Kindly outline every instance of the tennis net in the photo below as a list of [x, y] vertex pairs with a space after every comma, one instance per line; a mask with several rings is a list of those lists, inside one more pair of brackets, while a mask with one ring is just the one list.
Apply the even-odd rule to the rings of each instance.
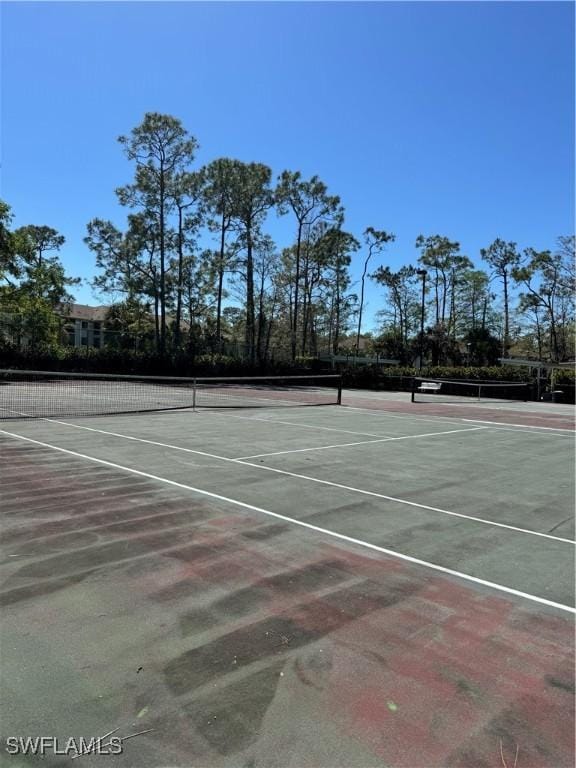
[[467, 380], [462, 381], [430, 378], [424, 377], [414, 377], [412, 387], [411, 402], [449, 401], [453, 402], [462, 399], [481, 401], [527, 401], [532, 399], [532, 384], [524, 382], [473, 381]]
[[202, 377], [194, 378], [71, 373], [39, 371], [7, 370], [0, 370], [0, 419], [21, 418], [42, 418], [62, 416], [85, 416], [178, 409], [264, 407], [315, 405], [335, 405], [341, 402], [341, 377], [337, 375], [316, 375], [255, 377]]

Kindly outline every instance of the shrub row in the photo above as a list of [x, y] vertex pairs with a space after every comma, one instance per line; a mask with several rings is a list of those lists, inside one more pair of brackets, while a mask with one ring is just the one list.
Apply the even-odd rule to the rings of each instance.
[[532, 380], [525, 369], [510, 366], [472, 367], [426, 367], [421, 370], [410, 367], [397, 367], [381, 368], [374, 365], [361, 368], [349, 368], [342, 370], [345, 385], [353, 387], [365, 387], [379, 389], [410, 389], [413, 377], [417, 376], [444, 379], [478, 381], [527, 382]]
[[[188, 354], [162, 356], [153, 353], [124, 350], [86, 348], [82, 349], [59, 346], [23, 351], [8, 345], [0, 346], [0, 368], [51, 370], [92, 373], [192, 376], [237, 376], [263, 374], [277, 375], [307, 373], [327, 373], [326, 364], [312, 358], [297, 359], [294, 363], [283, 361], [268, 362], [254, 366], [248, 362], [223, 355], [201, 355], [194, 357]], [[410, 391], [413, 376], [459, 380], [484, 381], [532, 382], [528, 369], [511, 366], [467, 367], [427, 367], [420, 370], [410, 367], [389, 367], [375, 366], [351, 367], [338, 366], [346, 387], [385, 390]], [[576, 376], [574, 370], [562, 369], [554, 372], [554, 384], [565, 392], [565, 402], [574, 402], [574, 388]]]
[[[439, 379], [493, 382], [513, 382], [533, 384], [532, 391], [532, 398], [537, 399], [537, 383], [534, 377], [530, 376], [528, 369], [513, 366], [469, 367], [428, 367], [420, 370], [408, 367], [392, 367], [383, 369], [376, 366], [360, 368], [346, 368], [341, 370], [345, 387], [392, 391], [411, 391], [414, 376], [427, 377]], [[554, 372], [554, 388], [563, 391], [562, 402], [575, 403], [575, 375], [573, 370], [561, 369]], [[550, 379], [540, 382], [540, 393], [550, 388]]]
[[0, 346], [0, 368], [8, 368], [87, 373], [127, 374], [179, 376], [239, 376], [259, 373], [272, 375], [291, 374], [325, 371], [326, 365], [316, 361], [298, 360], [293, 363], [276, 361], [253, 365], [246, 361], [223, 355], [209, 354], [193, 357], [189, 354], [169, 355], [162, 356], [154, 353], [123, 350], [87, 348], [81, 349], [59, 346], [23, 351], [11, 346]]

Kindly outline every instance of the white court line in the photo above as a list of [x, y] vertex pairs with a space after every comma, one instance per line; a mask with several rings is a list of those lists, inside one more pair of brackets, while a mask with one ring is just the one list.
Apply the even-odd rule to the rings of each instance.
[[336, 448], [351, 447], [355, 446], [393, 441], [421, 438], [460, 433], [489, 429], [489, 427], [474, 427], [470, 428], [423, 434], [381, 438], [381, 439], [356, 442], [344, 444], [339, 444], [281, 451], [241, 457], [236, 457], [238, 461], [242, 461], [250, 459], [303, 452], [326, 450]]
[[[491, 425], [492, 431], [511, 431], [509, 432], [540, 434], [531, 430], [538, 429], [550, 429], [556, 431], [563, 431], [574, 434], [574, 430], [558, 428], [532, 427], [528, 425], [513, 425], [505, 426], [500, 422], [482, 422], [478, 420], [470, 420], [459, 417], [451, 418], [431, 418], [408, 414], [404, 415], [392, 414], [372, 409], [357, 408], [353, 406], [342, 406], [354, 410], [358, 410], [405, 420], [412, 420], [433, 423], [444, 423], [452, 425], [456, 422], [461, 421]], [[380, 434], [362, 432], [318, 425], [305, 424], [298, 422], [255, 417], [226, 413], [215, 410], [210, 411], [204, 409], [197, 414], [213, 415], [250, 421], [256, 421], [273, 424], [281, 424], [317, 430], [325, 430], [379, 438], [385, 436]], [[568, 439], [569, 435], [551, 434], [546, 436]], [[344, 412], [339, 410], [332, 410], [331, 415]]]
[[[506, 431], [522, 435], [523, 434], [531, 434], [540, 437], [548, 437], [557, 438], [565, 440], [570, 440], [570, 434], [558, 434], [555, 432], [548, 432], [542, 433], [531, 431], [532, 428], [527, 426], [524, 428], [517, 428], [522, 425], [511, 425], [510, 427], [498, 426], [487, 426], [486, 428], [491, 432]], [[556, 429], [554, 428], [547, 428], [535, 427], [532, 429]], [[568, 430], [566, 431], [571, 432], [574, 434], [573, 430]]]
[[[535, 531], [443, 509], [346, 485], [264, 465], [213, 454], [207, 452], [152, 440], [56, 420], [44, 418], [43, 421], [59, 424], [64, 426], [102, 434], [141, 443], [148, 444], [218, 460], [242, 466], [247, 466], [261, 470], [296, 478], [388, 501], [464, 519], [475, 522], [561, 542], [574, 546], [576, 542], [569, 539]], [[9, 434], [4, 429], [0, 431]]]
[[[354, 410], [366, 413], [404, 420], [406, 419], [427, 422], [454, 424], [455, 421], [459, 421], [491, 425], [495, 429], [500, 429], [517, 428], [525, 431], [536, 430], [548, 430], [556, 432], [565, 432], [571, 434], [575, 433], [574, 429], [555, 427], [549, 427], [521, 424], [509, 424], [501, 422], [473, 419], [467, 419], [463, 417], [428, 417], [417, 414], [403, 413], [391, 413], [387, 411], [373, 408], [365, 408], [344, 404], [330, 413], [345, 415], [345, 410]], [[536, 414], [536, 418], [545, 418], [547, 417]]]
[[350, 410], [359, 411], [368, 414], [380, 415], [389, 418], [402, 419], [400, 420], [411, 419], [426, 422], [437, 423], [441, 422], [454, 425], [454, 421], [461, 420], [461, 417], [434, 417], [422, 416], [418, 414], [402, 413], [392, 413], [383, 409], [369, 408], [354, 406], [343, 403], [338, 408], [331, 413], [346, 415], [346, 411]]
[[383, 437], [387, 437], [386, 435], [371, 433], [357, 431], [317, 425], [303, 424], [296, 422], [291, 422], [280, 420], [256, 417], [242, 416], [235, 414], [223, 414], [221, 411], [210, 411], [210, 415], [217, 415], [229, 418], [233, 418], [251, 421], [264, 422], [264, 423], [288, 425], [303, 428], [352, 434], [363, 436], [379, 438]]
[[534, 430], [545, 430], [570, 433], [575, 434], [575, 430], [573, 429], [530, 425], [510, 424], [504, 425], [500, 422], [496, 422], [461, 418], [461, 420], [466, 422], [493, 425], [502, 429], [510, 427], [520, 428]]
[[576, 608], [533, 595], [493, 582], [489, 581], [430, 562], [407, 555], [358, 539], [259, 507], [228, 497], [165, 478], [57, 446], [3, 430], [0, 430], [3, 434], [47, 448], [113, 468], [187, 490], [211, 498], [288, 522], [307, 529], [405, 561], [498, 591], [513, 595], [572, 614], [576, 614]]
[[[466, 407], [470, 405], [482, 409], [480, 408], [487, 406], [490, 410], [490, 404], [484, 402], [480, 403], [472, 401], [471, 403], [466, 402], [444, 401], [439, 401], [439, 404], [444, 404], [457, 407]], [[526, 410], [525, 413], [539, 419], [544, 419], [548, 418], [552, 415], [558, 415], [563, 416], [568, 414], [559, 413], [558, 411], [550, 411], [543, 413], [538, 413], [534, 410]], [[496, 407], [491, 410], [500, 411], [508, 411], [508, 413], [514, 413], [518, 414], [523, 412], [519, 407], [512, 408], [500, 407]], [[433, 404], [433, 401], [427, 401], [426, 404]], [[505, 403], [501, 403], [498, 405], [505, 405]]]

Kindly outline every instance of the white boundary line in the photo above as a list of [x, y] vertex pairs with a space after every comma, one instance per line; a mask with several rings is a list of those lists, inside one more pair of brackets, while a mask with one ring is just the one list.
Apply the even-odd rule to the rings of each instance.
[[[524, 408], [524, 412], [535, 414], [539, 419], [547, 417], [537, 413], [538, 409], [547, 414], [565, 415], [563, 411], [555, 409], [547, 411], [545, 406], [551, 405], [551, 403], [544, 404], [536, 401], [530, 401], [485, 398], [479, 403], [476, 396], [466, 398], [462, 397], [457, 401], [453, 401], [447, 404], [466, 405], [471, 405], [475, 407], [491, 409], [497, 411], [521, 412]], [[393, 390], [384, 391], [351, 389], [343, 387], [342, 394], [349, 396], [354, 400], [354, 396], [364, 398], [366, 402], [371, 402], [388, 403], [386, 402], [403, 403], [410, 402], [410, 391], [394, 392], [398, 395], [405, 395], [405, 397], [384, 397], [378, 398], [378, 394], [392, 394]], [[440, 404], [447, 403], [440, 398], [457, 397], [459, 396], [443, 395], [434, 395], [434, 400], [423, 401], [419, 404], [427, 405], [436, 403]], [[342, 405], [360, 410], [371, 410], [360, 406], [355, 406], [344, 403]], [[560, 404], [568, 414], [570, 404]], [[526, 405], [536, 406], [531, 408], [526, 408]]]
[[441, 422], [454, 425], [454, 421], [461, 420], [461, 417], [457, 417], [439, 416], [435, 417], [408, 413], [392, 413], [383, 409], [369, 408], [354, 406], [343, 403], [334, 413], [345, 415], [346, 411], [360, 411], [366, 414], [371, 414], [384, 416], [388, 418], [392, 418], [404, 420], [408, 419], [428, 422], [433, 423], [437, 423]]
[[[475, 420], [457, 416], [450, 417], [446, 416], [423, 416], [418, 413], [398, 412], [392, 413], [383, 409], [369, 408], [354, 406], [343, 403], [334, 413], [344, 415], [346, 410], [352, 410], [359, 411], [369, 414], [380, 415], [390, 418], [417, 420], [438, 423], [440, 422], [453, 424], [456, 421], [462, 421], [487, 424], [502, 428], [509, 427], [517, 427], [528, 430], [533, 429], [558, 431], [570, 433], [574, 434], [575, 430], [571, 429], [556, 427], [549, 427], [521, 424], [508, 424], [504, 422]], [[539, 414], [535, 414], [535, 418], [547, 418]], [[532, 411], [528, 413], [532, 415]]]
[[576, 608], [533, 595], [467, 574], [433, 563], [410, 556], [358, 539], [259, 507], [250, 504], [165, 478], [91, 456], [9, 432], [0, 430], [3, 434], [69, 455], [84, 459], [106, 466], [157, 481], [246, 509], [279, 519], [310, 530], [402, 560], [498, 591], [513, 595], [572, 614], [576, 614]]
[[549, 427], [532, 425], [510, 424], [503, 424], [500, 422], [496, 422], [462, 418], [461, 420], [465, 422], [491, 425], [503, 429], [511, 427], [534, 430], [543, 430], [559, 432], [565, 432], [575, 434], [575, 430], [557, 427]]
[[[106, 435], [192, 454], [257, 469], [333, 487], [367, 496], [447, 515], [491, 526], [548, 539], [576, 546], [576, 541], [536, 531], [443, 509], [391, 496], [301, 474], [269, 466], [222, 456], [198, 450], [152, 440], [65, 422], [51, 419], [42, 419], [44, 421], [69, 427]], [[4, 430], [0, 431], [11, 436], [13, 434]]]
[[387, 437], [379, 439], [342, 444], [288, 450], [241, 457], [235, 457], [240, 461], [257, 458], [303, 452], [316, 451], [338, 448], [348, 447], [393, 441], [440, 436], [440, 435], [461, 433], [489, 429], [489, 427], [475, 427], [469, 428], [415, 435], [408, 435], [392, 437]]
[[[448, 418], [429, 418], [411, 414], [401, 415], [370, 409], [357, 408], [353, 406], [342, 405], [338, 410], [332, 410], [330, 414], [339, 413], [346, 414], [340, 408], [363, 411], [372, 414], [377, 414], [404, 420], [410, 420], [434, 423], [444, 423], [452, 425], [460, 421], [491, 425], [492, 431], [507, 431], [521, 433], [531, 433], [536, 435], [540, 434], [531, 430], [540, 429], [552, 430], [554, 432], [565, 432], [569, 434], [550, 434], [545, 436], [566, 438], [575, 434], [574, 430], [560, 428], [523, 425], [506, 425], [501, 422], [496, 422], [464, 419], [460, 417]], [[225, 414], [220, 411], [214, 410], [210, 411], [203, 409], [199, 414], [224, 416], [223, 417], [274, 424], [283, 424], [298, 427], [319, 430], [325, 430], [345, 433], [362, 435], [379, 438], [385, 436], [380, 434], [361, 432], [317, 425], [304, 424], [294, 421], [289, 422], [275, 419], [245, 416], [229, 413]], [[297, 413], [295, 419], [301, 414]]]

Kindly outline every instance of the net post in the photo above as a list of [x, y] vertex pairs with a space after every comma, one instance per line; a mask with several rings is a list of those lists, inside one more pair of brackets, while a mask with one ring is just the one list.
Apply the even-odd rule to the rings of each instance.
[[193, 413], [196, 409], [196, 403], [197, 385], [197, 381], [195, 377], [193, 380], [193, 388], [192, 407]]
[[412, 378], [411, 393], [411, 402], [414, 403], [415, 401], [416, 382], [416, 378], [414, 377]]
[[337, 405], [341, 405], [342, 403], [342, 396], [343, 378], [341, 374], [338, 379], [338, 384], [337, 401]]

